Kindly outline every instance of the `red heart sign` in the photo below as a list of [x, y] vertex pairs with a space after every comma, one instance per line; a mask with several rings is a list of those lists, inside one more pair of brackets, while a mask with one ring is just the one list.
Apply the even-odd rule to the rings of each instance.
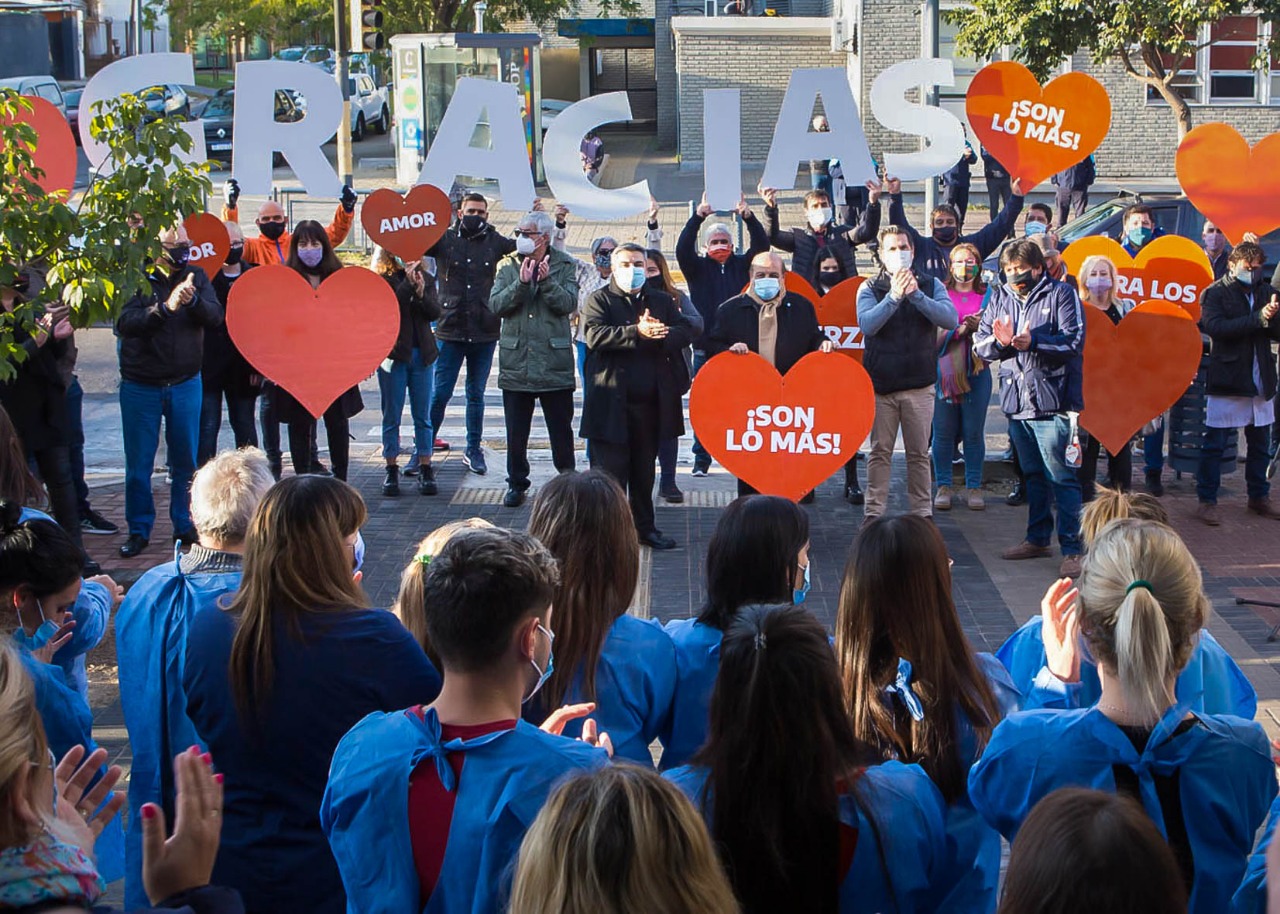
[[1280, 226], [1280, 133], [1272, 133], [1252, 147], [1234, 127], [1221, 123], [1208, 123], [1195, 128], [1182, 139], [1176, 154], [1175, 167], [1179, 183], [1189, 199], [1202, 214], [1220, 228], [1233, 244], [1238, 243], [1247, 231], [1261, 236]]
[[1193, 241], [1184, 237], [1169, 235], [1154, 239], [1142, 248], [1135, 257], [1131, 257], [1119, 243], [1105, 236], [1088, 236], [1071, 243], [1062, 255], [1068, 270], [1084, 288], [1083, 264], [1088, 257], [1098, 255], [1108, 257], [1116, 268], [1119, 281], [1118, 296], [1136, 303], [1148, 300], [1168, 301], [1179, 305], [1195, 319], [1200, 317], [1200, 297], [1204, 290], [1214, 279], [1211, 265], [1203, 249]]
[[399, 331], [399, 309], [396, 297], [385, 280], [365, 268], [351, 266], [334, 273], [315, 290], [296, 271], [279, 264], [250, 269], [232, 286], [227, 306], [226, 321], [229, 334], [241, 352], [259, 372], [291, 393], [317, 419], [342, 393], [374, 372], [392, 349]]
[[417, 260], [442, 237], [450, 222], [451, 204], [448, 195], [433, 185], [416, 185], [403, 197], [389, 189], [379, 189], [370, 194], [362, 205], [361, 222], [371, 239], [404, 261]]
[[841, 352], [861, 362], [866, 343], [858, 325], [856, 297], [858, 291], [866, 277], [856, 276], [839, 283], [825, 295], [814, 301], [819, 323], [824, 333]]
[[192, 265], [201, 268], [211, 280], [223, 266], [230, 248], [230, 238], [225, 225], [221, 219], [211, 213], [198, 213], [187, 217], [183, 224], [190, 240], [190, 261]]
[[871, 380], [859, 362], [819, 352], [803, 356], [784, 377], [759, 354], [722, 353], [704, 364], [696, 376], [690, 394], [690, 421], [700, 441], [725, 468], [761, 492], [798, 500], [834, 473], [859, 449], [873, 425], [875, 400]]
[[1008, 170], [1011, 177], [1022, 179], [1023, 191], [1030, 191], [1036, 184], [1082, 161], [1100, 145], [1110, 129], [1111, 105], [1105, 87], [1090, 75], [1073, 71], [1052, 80], [1042, 88], [1030, 70], [1019, 62], [1001, 61], [985, 65], [973, 78], [966, 94], [966, 111], [970, 123], [987, 151]]
[[1086, 328], [1083, 361], [1083, 388], [1084, 406], [1079, 423], [1114, 455], [1127, 445], [1129, 440], [1148, 422], [1168, 409], [1189, 389], [1201, 362], [1202, 340], [1194, 319], [1178, 305], [1162, 301], [1145, 301], [1115, 325], [1100, 309], [1085, 306]]
[[77, 165], [77, 157], [75, 141], [65, 116], [54, 104], [40, 97], [23, 95], [20, 100], [31, 105], [31, 111], [21, 110], [14, 121], [29, 125], [37, 135], [36, 144], [32, 152], [35, 166], [45, 172], [36, 181], [48, 195], [60, 195], [65, 199], [74, 187]]

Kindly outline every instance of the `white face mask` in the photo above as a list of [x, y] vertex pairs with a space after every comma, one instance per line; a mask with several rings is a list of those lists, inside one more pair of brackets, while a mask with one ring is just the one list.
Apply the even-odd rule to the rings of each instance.
[[891, 274], [910, 268], [913, 262], [913, 253], [909, 250], [884, 251], [880, 256], [881, 261], [886, 271]]
[[516, 238], [516, 252], [523, 256], [528, 256], [533, 254], [536, 249], [537, 245], [534, 239], [523, 235]]
[[824, 226], [831, 222], [834, 213], [830, 207], [821, 207], [819, 208], [807, 210], [807, 219], [810, 226], [815, 230]]

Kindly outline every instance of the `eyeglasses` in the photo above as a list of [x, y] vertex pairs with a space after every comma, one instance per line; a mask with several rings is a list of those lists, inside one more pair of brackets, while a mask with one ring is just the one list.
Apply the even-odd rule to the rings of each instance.
[[533, 230], [515, 229], [513, 233], [516, 237], [520, 237], [535, 238], [542, 237], [542, 233]]
[[[56, 766], [56, 757], [51, 747], [47, 747], [46, 751], [48, 755], [47, 765], [49, 772], [51, 781], [53, 797], [53, 811], [55, 818], [57, 813], [58, 799], [58, 786], [55, 772]], [[27, 763], [34, 768], [42, 767], [42, 762], [33, 760]]]
[[599, 248], [597, 251], [597, 257], [611, 257], [614, 252], [615, 248]]

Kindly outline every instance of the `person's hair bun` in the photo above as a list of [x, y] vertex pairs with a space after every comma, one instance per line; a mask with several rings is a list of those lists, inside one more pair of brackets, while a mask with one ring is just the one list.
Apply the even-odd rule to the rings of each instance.
[[0, 534], [8, 535], [14, 531], [19, 525], [22, 513], [22, 506], [16, 501], [4, 499], [0, 499]]

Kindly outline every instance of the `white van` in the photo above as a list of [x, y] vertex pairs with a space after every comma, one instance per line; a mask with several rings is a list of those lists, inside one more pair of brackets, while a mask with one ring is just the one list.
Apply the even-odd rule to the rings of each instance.
[[65, 116], [66, 112], [65, 102], [62, 91], [57, 82], [52, 76], [44, 75], [29, 76], [0, 79], [0, 89], [5, 88], [14, 90], [21, 94], [41, 97], [55, 105]]

